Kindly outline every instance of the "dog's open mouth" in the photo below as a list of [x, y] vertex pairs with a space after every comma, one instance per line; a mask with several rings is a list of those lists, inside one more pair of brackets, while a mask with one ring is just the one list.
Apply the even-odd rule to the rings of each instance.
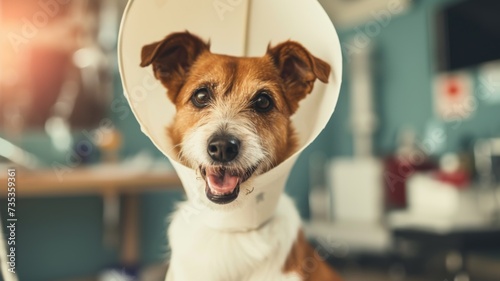
[[219, 204], [226, 204], [232, 202], [238, 197], [240, 189], [240, 184], [244, 182], [253, 175], [256, 169], [256, 166], [243, 172], [221, 166], [210, 166], [205, 168], [201, 167], [200, 168], [201, 173], [206, 183], [206, 187], [205, 192], [208, 199], [213, 202]]

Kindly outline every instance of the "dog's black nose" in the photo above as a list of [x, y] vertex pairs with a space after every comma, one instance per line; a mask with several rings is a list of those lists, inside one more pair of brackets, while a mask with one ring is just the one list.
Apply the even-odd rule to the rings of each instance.
[[214, 161], [223, 162], [228, 162], [236, 158], [239, 152], [240, 145], [240, 141], [236, 138], [231, 136], [225, 135], [220, 135], [212, 137], [209, 141], [207, 152]]

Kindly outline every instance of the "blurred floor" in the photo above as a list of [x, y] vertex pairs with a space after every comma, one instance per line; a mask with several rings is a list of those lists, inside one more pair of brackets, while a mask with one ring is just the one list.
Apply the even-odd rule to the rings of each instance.
[[[343, 278], [344, 276], [344, 281], [382, 281], [401, 280], [399, 279], [394, 279], [392, 278], [388, 275], [380, 272], [368, 270], [349, 270], [347, 271], [342, 273]], [[405, 278], [404, 281], [428, 281], [428, 280], [416, 278]]]

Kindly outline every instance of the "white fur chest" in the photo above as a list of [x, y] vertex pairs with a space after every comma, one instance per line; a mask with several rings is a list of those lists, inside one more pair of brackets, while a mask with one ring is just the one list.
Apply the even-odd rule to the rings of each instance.
[[294, 274], [283, 274], [282, 269], [292, 246], [295, 241], [300, 225], [300, 219], [297, 211], [291, 199], [285, 195], [281, 196], [274, 218], [259, 229], [246, 232], [228, 232], [212, 229], [206, 226], [204, 222], [194, 216], [187, 219], [183, 215], [183, 208], [190, 208], [189, 202], [184, 202], [174, 214], [168, 233], [170, 243], [172, 251], [169, 270], [165, 281], [196, 281], [200, 280], [209, 281], [278, 281], [282, 280], [299, 281], [299, 276]]

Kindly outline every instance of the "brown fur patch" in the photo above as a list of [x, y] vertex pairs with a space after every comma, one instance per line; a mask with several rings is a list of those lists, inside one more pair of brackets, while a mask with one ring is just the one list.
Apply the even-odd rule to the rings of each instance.
[[284, 273], [294, 272], [300, 275], [304, 281], [342, 281], [338, 274], [329, 267], [321, 256], [319, 252], [312, 248], [312, 247], [308, 242], [302, 230], [300, 230], [298, 234], [297, 239], [293, 246], [291, 251], [286, 261], [283, 269]]

